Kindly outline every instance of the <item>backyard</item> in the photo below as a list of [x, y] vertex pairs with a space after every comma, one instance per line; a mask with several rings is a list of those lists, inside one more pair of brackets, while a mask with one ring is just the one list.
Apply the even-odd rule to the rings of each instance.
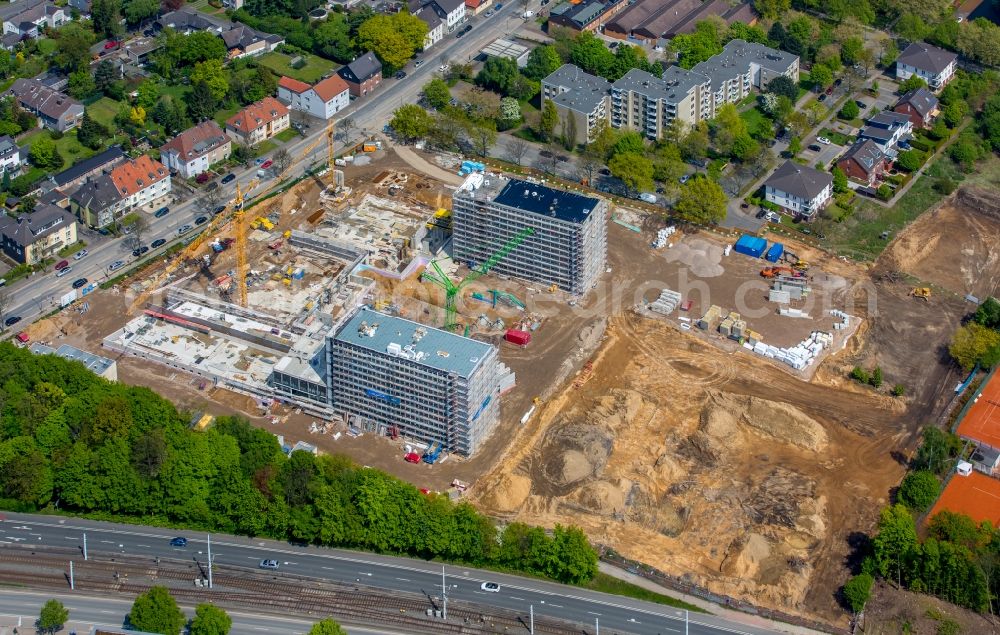
[[267, 67], [279, 75], [284, 75], [308, 83], [313, 83], [332, 72], [335, 66], [333, 62], [311, 54], [299, 55], [306, 63], [300, 68], [292, 68], [291, 63], [293, 56], [277, 52], [271, 52], [259, 57], [259, 63]]
[[[76, 130], [71, 130], [63, 135], [60, 139], [54, 140], [55, 145], [57, 150], [64, 160], [64, 167], [69, 167], [74, 163], [85, 158], [92, 156], [96, 152], [84, 146], [77, 140]], [[25, 136], [18, 141], [23, 146], [30, 146], [34, 141], [43, 136], [50, 137], [50, 131], [42, 129]]]

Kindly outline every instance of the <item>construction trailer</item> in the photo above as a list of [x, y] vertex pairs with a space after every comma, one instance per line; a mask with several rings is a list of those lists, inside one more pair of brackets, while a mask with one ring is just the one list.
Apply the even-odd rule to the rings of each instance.
[[733, 250], [739, 253], [755, 258], [759, 258], [764, 254], [767, 247], [767, 241], [759, 237], [743, 234], [734, 245]]

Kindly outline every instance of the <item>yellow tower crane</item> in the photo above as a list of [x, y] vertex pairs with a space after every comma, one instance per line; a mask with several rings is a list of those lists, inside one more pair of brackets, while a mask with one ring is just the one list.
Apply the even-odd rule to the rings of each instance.
[[[237, 283], [239, 287], [239, 306], [247, 307], [247, 298], [246, 275], [248, 271], [246, 248], [247, 225], [244, 210], [247, 194], [253, 190], [261, 183], [255, 176], [244, 189], [237, 183], [236, 191], [233, 199], [222, 212], [216, 214], [204, 230], [170, 260], [161, 272], [152, 280], [147, 289], [138, 295], [129, 306], [128, 314], [132, 314], [147, 301], [150, 296], [183, 264], [194, 257], [206, 240], [212, 239], [225, 228], [229, 220], [234, 221], [235, 233], [235, 246], [237, 254]], [[333, 174], [334, 164], [334, 122], [331, 121], [325, 134], [320, 136], [306, 147], [295, 160], [264, 189], [255, 196], [259, 198], [281, 183], [291, 170], [305, 159], [324, 142], [328, 144], [328, 171], [331, 178], [335, 178]]]

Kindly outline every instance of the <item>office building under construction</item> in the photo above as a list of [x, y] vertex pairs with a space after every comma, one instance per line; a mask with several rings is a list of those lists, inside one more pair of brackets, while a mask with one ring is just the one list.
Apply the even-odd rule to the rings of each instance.
[[525, 280], [557, 285], [560, 289], [575, 294], [583, 294], [593, 286], [604, 269], [607, 255], [607, 203], [600, 199], [572, 192], [559, 190], [526, 181], [476, 173], [471, 175], [453, 196], [453, 256], [456, 261], [474, 266], [487, 260], [493, 252], [529, 227], [535, 232], [493, 267], [493, 273], [509, 275]]

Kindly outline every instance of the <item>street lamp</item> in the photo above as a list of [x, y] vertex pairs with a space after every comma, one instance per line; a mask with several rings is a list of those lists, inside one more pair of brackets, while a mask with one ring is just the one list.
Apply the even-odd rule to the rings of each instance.
[[[683, 609], [684, 613], [685, 629], [684, 631], [685, 635], [688, 635], [689, 621], [689, 612], [687, 609]], [[677, 614], [680, 615], [680, 611], [678, 609]]]

